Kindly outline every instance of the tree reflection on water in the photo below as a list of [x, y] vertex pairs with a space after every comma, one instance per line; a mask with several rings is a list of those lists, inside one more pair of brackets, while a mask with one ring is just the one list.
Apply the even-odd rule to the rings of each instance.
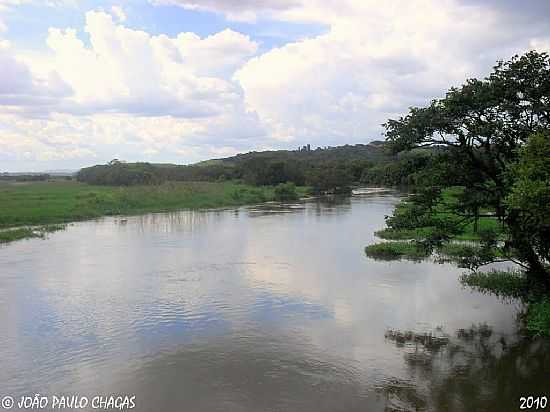
[[390, 330], [386, 332], [386, 339], [404, 353], [407, 377], [390, 379], [376, 389], [386, 397], [389, 411], [512, 411], [519, 410], [519, 397], [531, 395], [535, 396], [550, 395], [550, 341], [544, 339], [501, 335], [494, 333], [489, 326], [483, 324], [464, 329], [457, 330], [454, 335], [447, 334], [441, 329], [428, 333], [421, 334], [409, 331]]

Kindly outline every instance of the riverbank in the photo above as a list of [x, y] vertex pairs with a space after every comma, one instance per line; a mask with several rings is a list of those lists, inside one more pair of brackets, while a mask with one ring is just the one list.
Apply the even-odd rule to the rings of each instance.
[[[188, 209], [201, 209], [238, 206], [265, 202], [277, 199], [276, 187], [267, 186], [257, 187], [231, 181], [215, 183], [207, 182], [171, 182], [159, 185], [120, 187], [116, 186], [95, 186], [73, 181], [53, 181], [49, 182], [17, 183], [0, 184], [0, 242], [7, 242], [28, 237], [39, 237], [48, 232], [48, 226], [112, 215], [127, 215]], [[307, 188], [299, 187], [295, 189], [298, 196], [304, 196], [307, 192]]]
[[491, 269], [490, 263], [501, 261], [516, 262], [514, 251], [498, 246], [507, 240], [507, 235], [491, 209], [479, 209], [480, 217], [477, 222], [465, 221], [457, 206], [457, 200], [464, 190], [458, 187], [453, 187], [444, 190], [431, 208], [419, 209], [413, 198], [405, 198], [396, 207], [392, 216], [387, 219], [385, 229], [375, 232], [376, 236], [386, 241], [365, 246], [365, 253], [368, 257], [379, 260], [406, 260], [419, 261], [431, 257], [438, 262], [450, 262], [467, 271], [461, 278], [462, 284], [480, 292], [491, 294], [503, 299], [515, 299], [524, 303], [526, 308], [523, 318], [525, 330], [534, 335], [543, 336], [550, 336], [550, 300], [547, 290], [543, 289], [529, 278], [519, 264], [514, 270], [502, 271]]
[[[438, 221], [445, 221], [451, 224], [459, 226], [459, 231], [452, 236], [452, 240], [477, 241], [481, 240], [481, 236], [484, 232], [491, 231], [495, 232], [498, 236], [502, 236], [502, 226], [498, 221], [496, 217], [490, 216], [494, 211], [487, 209], [480, 209], [479, 213], [483, 216], [478, 218], [477, 222], [468, 222], [460, 225], [457, 223], [465, 219], [456, 211], [459, 203], [458, 199], [463, 194], [463, 188], [459, 187], [451, 187], [444, 189], [441, 193], [441, 198], [434, 206], [430, 214], [429, 222]], [[426, 225], [410, 228], [386, 228], [376, 232], [376, 236], [382, 239], [389, 240], [422, 240], [431, 235], [438, 229], [428, 223]], [[405, 198], [396, 208], [394, 215], [405, 216], [415, 214], [414, 205]]]

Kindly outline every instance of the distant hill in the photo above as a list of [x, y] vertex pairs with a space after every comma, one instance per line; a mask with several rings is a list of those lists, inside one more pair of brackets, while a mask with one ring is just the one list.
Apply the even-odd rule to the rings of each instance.
[[238, 165], [244, 162], [255, 159], [259, 159], [267, 161], [284, 161], [288, 160], [297, 161], [310, 161], [317, 162], [348, 161], [361, 160], [375, 162], [380, 162], [386, 160], [390, 160], [390, 156], [385, 149], [387, 145], [384, 141], [374, 141], [366, 144], [347, 145], [312, 149], [305, 146], [297, 150], [256, 151], [248, 152], [225, 158], [207, 160], [194, 164], [197, 166], [228, 165]]
[[205, 181], [240, 180], [249, 184], [261, 186], [292, 182], [298, 185], [307, 185], [318, 191], [335, 191], [347, 189], [353, 183], [360, 182], [366, 171], [378, 166], [390, 164], [396, 158], [389, 153], [384, 142], [377, 141], [367, 144], [349, 145], [311, 149], [308, 144], [296, 150], [280, 150], [242, 153], [227, 158], [213, 159], [189, 165], [138, 163], [128, 163], [116, 159], [106, 164], [81, 169], [76, 176], [78, 180], [86, 183], [108, 185], [127, 185], [156, 184], [168, 181]]

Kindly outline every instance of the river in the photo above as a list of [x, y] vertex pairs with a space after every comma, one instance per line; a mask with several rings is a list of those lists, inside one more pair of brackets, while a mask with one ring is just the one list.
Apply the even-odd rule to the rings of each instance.
[[460, 270], [449, 264], [375, 261], [365, 256], [363, 248], [376, 240], [373, 233], [384, 226], [384, 216], [390, 214], [399, 197], [392, 192], [371, 194], [367, 193], [349, 198], [315, 199], [285, 205], [269, 204], [235, 209], [152, 214], [124, 218], [114, 217], [72, 224], [66, 230], [51, 234], [47, 240], [31, 239], [0, 247], [0, 363], [0, 394], [15, 397], [40, 395], [134, 395], [137, 411], [301, 411], [368, 411], [401, 410], [498, 411], [519, 410], [519, 396], [550, 395], [550, 346], [548, 340], [523, 338], [518, 332], [518, 315], [523, 307], [517, 302], [505, 302], [460, 286]]

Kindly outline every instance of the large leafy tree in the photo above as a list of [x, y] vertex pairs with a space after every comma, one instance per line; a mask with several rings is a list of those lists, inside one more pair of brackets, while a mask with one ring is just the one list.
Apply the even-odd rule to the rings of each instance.
[[[532, 262], [536, 265], [537, 261], [550, 262], [550, 131], [531, 136], [527, 144], [520, 150], [520, 161], [512, 166], [511, 173], [513, 181], [511, 192], [505, 201], [509, 217], [514, 219], [518, 224], [510, 229], [518, 231], [511, 236], [515, 242], [514, 246], [524, 260]], [[537, 273], [544, 273], [544, 268], [538, 268]]]
[[546, 266], [548, 256], [541, 253], [542, 249], [528, 236], [523, 235], [527, 229], [523, 215], [517, 213], [505, 200], [512, 189], [514, 181], [509, 172], [510, 165], [516, 163], [520, 155], [520, 148], [526, 144], [530, 136], [539, 133], [547, 140], [549, 134], [544, 134], [550, 127], [550, 58], [548, 54], [532, 51], [520, 56], [514, 56], [511, 60], [498, 62], [489, 76], [484, 79], [470, 79], [460, 87], [450, 89], [444, 98], [433, 100], [427, 107], [411, 108], [407, 115], [396, 120], [389, 120], [385, 125], [387, 138], [396, 152], [430, 146], [446, 147], [453, 161], [446, 162], [446, 167], [467, 171], [461, 175], [465, 189], [463, 209], [477, 215], [481, 205], [492, 207], [500, 219], [509, 227], [512, 238], [511, 244], [521, 252], [519, 256], [531, 271], [549, 279]]

